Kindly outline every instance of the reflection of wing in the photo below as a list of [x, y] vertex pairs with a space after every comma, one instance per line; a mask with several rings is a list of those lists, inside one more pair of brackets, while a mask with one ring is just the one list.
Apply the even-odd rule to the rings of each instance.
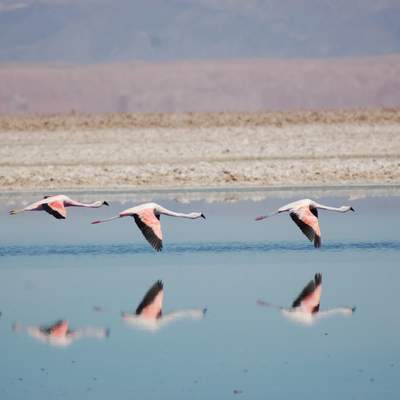
[[23, 327], [18, 324], [13, 324], [13, 331], [18, 332], [24, 331], [33, 338], [53, 346], [60, 347], [65, 347], [71, 345], [75, 341], [82, 338], [94, 338], [101, 339], [105, 338], [109, 336], [109, 330], [104, 328], [88, 327], [79, 328], [73, 331], [69, 331], [65, 334], [53, 334], [52, 327], [45, 328], [40, 326], [29, 326]]
[[135, 313], [149, 319], [153, 319], [160, 318], [162, 314], [163, 292], [163, 285], [162, 281], [158, 280], [158, 281], [154, 283], [152, 287], [148, 290], [141, 302], [138, 306]]
[[315, 313], [319, 311], [320, 300], [322, 285], [322, 274], [318, 273], [314, 275], [314, 280], [310, 281], [304, 288], [300, 294], [295, 300], [292, 305], [293, 308], [300, 307], [305, 308], [303, 310], [311, 313]]

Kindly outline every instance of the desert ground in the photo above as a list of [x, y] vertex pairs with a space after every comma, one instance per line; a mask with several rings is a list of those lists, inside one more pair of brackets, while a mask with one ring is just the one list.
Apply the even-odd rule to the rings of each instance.
[[34, 190], [51, 191], [65, 189], [98, 189], [189, 188], [316, 186], [331, 185], [400, 184], [400, 109], [365, 109], [348, 111], [244, 113], [172, 113], [156, 114], [132, 113], [41, 115], [0, 115], [0, 187], [2, 191], [17, 191]]

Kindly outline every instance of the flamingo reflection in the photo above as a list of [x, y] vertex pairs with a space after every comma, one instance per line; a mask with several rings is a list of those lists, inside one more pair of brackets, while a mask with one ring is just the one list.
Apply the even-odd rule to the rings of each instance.
[[312, 280], [305, 286], [300, 294], [293, 302], [290, 308], [276, 306], [262, 300], [258, 300], [257, 303], [261, 306], [267, 306], [279, 309], [282, 315], [294, 321], [307, 325], [311, 325], [318, 319], [335, 315], [351, 316], [355, 312], [356, 308], [354, 307], [339, 307], [320, 311], [320, 300], [322, 289], [322, 276], [320, 273], [316, 273], [313, 280]]
[[12, 327], [13, 332], [23, 332], [38, 340], [53, 346], [67, 347], [77, 340], [84, 338], [90, 338], [103, 339], [109, 336], [109, 329], [104, 328], [88, 326], [72, 330], [69, 328], [69, 324], [67, 320], [59, 320], [50, 325], [30, 325], [24, 326], [18, 323], [14, 323]]
[[163, 282], [158, 279], [150, 288], [145, 295], [134, 313], [122, 312], [122, 317], [124, 321], [133, 326], [149, 330], [155, 331], [173, 321], [186, 318], [193, 319], [201, 319], [205, 316], [207, 309], [186, 309], [174, 311], [164, 315], [162, 311], [163, 301]]

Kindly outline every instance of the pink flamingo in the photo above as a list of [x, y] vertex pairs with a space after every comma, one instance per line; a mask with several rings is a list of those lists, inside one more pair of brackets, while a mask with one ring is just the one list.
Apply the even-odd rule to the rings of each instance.
[[320, 301], [322, 289], [322, 276], [320, 273], [316, 273], [313, 280], [312, 280], [305, 286], [300, 294], [293, 302], [291, 308], [288, 308], [276, 306], [262, 300], [258, 300], [257, 303], [262, 306], [269, 306], [278, 308], [285, 317], [304, 324], [311, 325], [316, 319], [337, 314], [348, 316], [353, 314], [356, 309], [355, 307], [340, 307], [329, 309], [322, 311], [320, 309]]
[[290, 216], [303, 233], [310, 241], [314, 241], [314, 247], [317, 248], [321, 247], [321, 234], [318, 219], [318, 209], [331, 210], [329, 211], [343, 212], [354, 211], [353, 207], [349, 206], [342, 206], [338, 208], [326, 206], [309, 199], [302, 199], [283, 206], [273, 213], [267, 215], [256, 217], [255, 221], [259, 221], [277, 214], [288, 211]]
[[66, 207], [77, 207], [98, 208], [104, 205], [108, 206], [109, 204], [105, 201], [96, 201], [92, 203], [84, 203], [73, 200], [65, 195], [58, 195], [50, 196], [46, 195], [43, 199], [29, 205], [22, 209], [14, 209], [9, 211], [9, 214], [12, 215], [22, 212], [27, 211], [45, 211], [53, 216], [58, 219], [65, 219], [67, 215]]
[[199, 319], [203, 318], [207, 310], [206, 308], [202, 309], [187, 309], [174, 311], [164, 315], [162, 311], [164, 293], [163, 295], [163, 285], [162, 281], [158, 280], [149, 289], [136, 309], [135, 313], [130, 313], [122, 312], [122, 316], [123, 320], [132, 325], [149, 330], [158, 330], [163, 326], [175, 320], [184, 318]]
[[58, 320], [58, 321], [48, 326], [30, 325], [24, 327], [17, 323], [13, 323], [12, 330], [15, 332], [25, 331], [29, 336], [54, 346], [69, 346], [75, 341], [84, 337], [102, 339], [109, 336], [109, 330], [104, 328], [98, 328], [89, 326], [72, 330], [69, 329], [69, 324], [67, 320]]
[[205, 218], [204, 214], [198, 212], [194, 212], [187, 214], [174, 212], [164, 208], [156, 203], [146, 203], [128, 209], [121, 212], [116, 216], [106, 219], [93, 221], [92, 224], [96, 224], [110, 221], [119, 218], [132, 216], [134, 218], [137, 225], [146, 239], [156, 251], [161, 251], [163, 246], [162, 241], [163, 240], [160, 221], [160, 215], [162, 214], [177, 217], [188, 218], [190, 219]]

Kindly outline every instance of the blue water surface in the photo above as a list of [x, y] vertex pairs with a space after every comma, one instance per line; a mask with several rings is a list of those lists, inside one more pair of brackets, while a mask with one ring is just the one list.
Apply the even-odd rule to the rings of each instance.
[[[400, 398], [399, 292], [400, 272], [399, 197], [362, 198], [352, 201], [342, 196], [317, 199], [322, 203], [332, 205], [352, 204], [357, 212], [346, 214], [320, 212], [323, 247], [315, 250], [287, 215], [279, 215], [267, 221], [254, 222], [254, 217], [298, 198], [307, 197], [307, 193], [298, 193], [292, 198], [267, 198], [260, 202], [212, 203], [197, 201], [186, 205], [156, 197], [165, 207], [184, 212], [203, 211], [207, 220], [186, 220], [163, 217], [164, 251], [156, 254], [144, 240], [131, 218], [92, 226], [90, 220], [109, 217], [132, 204], [114, 202], [111, 206], [95, 210], [70, 209], [67, 221], [59, 221], [44, 213], [7, 215], [8, 203], [0, 205], [0, 399], [187, 399], [267, 399], [284, 399], [317, 397], [325, 399], [396, 399]], [[205, 317], [199, 320], [181, 319], [153, 331], [129, 327], [121, 318], [121, 311], [134, 311], [149, 287], [159, 278], [164, 282], [164, 312], [189, 308], [208, 308]], [[259, 299], [287, 307], [317, 271], [323, 274], [321, 309], [343, 306], [356, 306], [356, 313], [347, 317], [339, 315], [319, 320], [308, 327], [285, 319], [278, 310], [257, 305]], [[13, 332], [12, 325], [46, 325], [59, 319], [67, 319], [72, 329], [87, 326], [110, 329], [110, 336], [103, 338], [83, 338], [65, 346], [56, 346], [38, 340], [23, 332]]]

